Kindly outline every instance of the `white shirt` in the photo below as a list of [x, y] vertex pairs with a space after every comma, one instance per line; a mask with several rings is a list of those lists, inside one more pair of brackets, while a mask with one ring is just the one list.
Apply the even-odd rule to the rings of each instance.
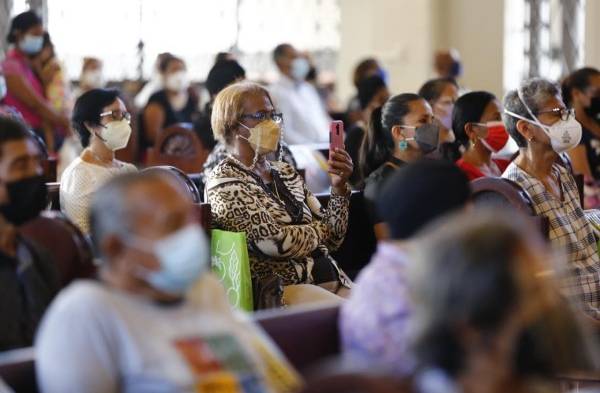
[[289, 391], [298, 387], [299, 378], [261, 330], [248, 320], [234, 313], [226, 303], [224, 290], [213, 274], [206, 274], [197, 285], [202, 293], [202, 301], [187, 300], [175, 305], [160, 305], [146, 298], [111, 288], [99, 282], [84, 280], [73, 283], [58, 296], [44, 318], [36, 340], [36, 370], [41, 391], [46, 393], [127, 392], [194, 392], [199, 391], [258, 392]]
[[269, 90], [274, 102], [276, 110], [280, 111], [283, 115], [283, 137], [286, 142], [291, 145], [298, 144], [307, 144], [323, 142], [328, 142], [329, 138], [329, 124], [331, 120], [325, 109], [319, 96], [315, 88], [305, 81], [297, 82], [284, 75], [280, 75], [279, 80], [270, 86]]
[[78, 157], [65, 169], [61, 177], [60, 192], [60, 203], [61, 209], [71, 221], [75, 223], [81, 230], [85, 234], [89, 233], [89, 210], [94, 192], [113, 177], [122, 173], [133, 172], [137, 170], [134, 165], [118, 161], [118, 166], [113, 168], [108, 168], [86, 162]]

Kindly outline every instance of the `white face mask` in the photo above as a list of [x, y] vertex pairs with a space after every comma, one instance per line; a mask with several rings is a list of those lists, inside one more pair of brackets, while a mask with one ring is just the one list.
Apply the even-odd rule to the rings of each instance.
[[3, 75], [0, 75], [0, 101], [6, 96], [7, 92], [7, 88], [6, 81]]
[[521, 91], [519, 89], [518, 91], [519, 98], [527, 110], [529, 114], [534, 120], [528, 119], [515, 113], [505, 109], [504, 112], [511, 116], [538, 126], [544, 130], [550, 139], [552, 149], [557, 153], [560, 154], [569, 150], [575, 147], [580, 143], [582, 135], [582, 126], [571, 114], [567, 120], [560, 120], [550, 126], [545, 125], [541, 123], [528, 106], [523, 98]]
[[81, 84], [91, 88], [100, 88], [104, 86], [104, 81], [101, 70], [89, 70], [91, 71], [86, 71], [82, 73], [81, 80]]
[[110, 150], [114, 151], [122, 149], [126, 147], [128, 143], [132, 131], [130, 125], [128, 121], [123, 119], [119, 121], [112, 121], [107, 124], [102, 130], [98, 136]]
[[19, 43], [19, 48], [25, 53], [29, 55], [36, 54], [40, 52], [43, 46], [43, 42], [44, 40], [43, 36], [40, 36], [27, 34]]
[[307, 59], [302, 57], [298, 57], [293, 60], [291, 66], [291, 73], [293, 78], [297, 81], [301, 81], [305, 79], [307, 75], [310, 70], [310, 65]]
[[182, 295], [210, 268], [209, 244], [202, 228], [196, 224], [191, 224], [156, 242], [135, 237], [131, 237], [128, 242], [132, 246], [143, 251], [151, 251], [160, 262], [160, 270], [154, 271], [144, 270], [141, 275], [152, 287], [164, 292], [175, 295]]
[[165, 77], [165, 87], [171, 91], [180, 92], [185, 91], [189, 86], [189, 82], [186, 71], [179, 71], [169, 75]]

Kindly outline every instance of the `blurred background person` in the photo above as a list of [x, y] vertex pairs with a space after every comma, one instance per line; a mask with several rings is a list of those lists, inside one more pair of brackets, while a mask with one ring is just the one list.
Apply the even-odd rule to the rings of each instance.
[[92, 89], [103, 88], [106, 82], [103, 73], [103, 62], [99, 58], [93, 57], [84, 57], [82, 63], [81, 72], [80, 72], [78, 88], [75, 94], [76, 99], [82, 94]]
[[502, 150], [508, 141], [509, 136], [503, 123], [501, 113], [502, 109], [500, 103], [493, 94], [483, 91], [467, 93], [459, 98], [454, 106], [452, 120], [453, 128], [457, 143], [463, 152], [462, 156], [456, 163], [465, 173], [471, 181], [484, 176], [500, 177], [510, 162], [502, 159], [492, 159], [492, 155]]
[[[346, 130], [345, 143], [346, 150], [350, 155], [353, 161], [359, 163], [359, 154], [361, 145], [365, 136], [371, 114], [375, 108], [381, 107], [390, 97], [390, 92], [384, 80], [379, 75], [373, 75], [360, 81], [358, 88], [358, 98], [361, 110], [361, 118], [356, 121], [353, 126]], [[363, 181], [360, 171], [360, 167], [356, 166], [350, 179], [350, 183], [355, 187], [361, 188]]]
[[387, 74], [378, 61], [374, 58], [365, 58], [358, 63], [354, 69], [352, 77], [352, 82], [357, 92], [349, 101], [347, 108], [347, 121], [346, 128], [350, 128], [354, 124], [362, 119], [362, 111], [359, 98], [358, 90], [360, 82], [365, 79], [372, 76], [379, 76], [387, 85]]
[[36, 13], [28, 11], [16, 16], [12, 19], [7, 40], [12, 46], [2, 64], [4, 74], [8, 88], [7, 94], [3, 101], [4, 104], [15, 107], [22, 115], [27, 124], [41, 136], [44, 136], [43, 124], [46, 120], [51, 126], [68, 130], [70, 126], [69, 118], [52, 107], [52, 103], [46, 98], [44, 86], [36, 74], [34, 67], [34, 59], [42, 50], [44, 46], [44, 32], [42, 21]]
[[433, 60], [433, 68], [435, 73], [438, 78], [451, 78], [456, 80], [460, 78], [464, 72], [459, 52], [455, 49], [443, 49], [435, 52]]
[[598, 185], [600, 181], [600, 72], [597, 68], [585, 67], [573, 72], [562, 81], [562, 96], [566, 106], [575, 109], [575, 117], [582, 126], [582, 136], [580, 144], [568, 152], [575, 173], [585, 175], [585, 208], [600, 208], [600, 189]]
[[284, 120], [284, 141], [291, 145], [296, 144], [306, 144], [327, 142], [329, 137], [329, 124], [331, 120], [315, 88], [305, 80], [310, 68], [308, 60], [304, 57], [290, 44], [280, 44], [273, 50], [273, 59], [279, 71], [279, 79], [268, 87], [273, 98], [275, 106], [282, 112]]
[[439, 150], [440, 155], [453, 163], [460, 158], [460, 153], [455, 142], [455, 136], [452, 127], [452, 112], [454, 104], [458, 97], [458, 86], [455, 79], [451, 78], [440, 78], [427, 81], [419, 90], [418, 94], [426, 100], [432, 107], [433, 113], [440, 125]]
[[164, 88], [151, 95], [142, 113], [141, 130], [140, 134], [143, 149], [153, 146], [161, 131], [173, 124], [180, 123], [193, 123], [197, 116], [198, 112], [198, 97], [190, 90], [190, 84], [185, 63], [180, 57], [172, 56], [164, 56], [159, 64], [159, 68], [163, 81]]

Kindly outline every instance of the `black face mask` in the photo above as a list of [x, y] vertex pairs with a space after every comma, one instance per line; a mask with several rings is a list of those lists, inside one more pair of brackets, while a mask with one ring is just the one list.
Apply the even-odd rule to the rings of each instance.
[[0, 213], [10, 222], [15, 225], [20, 225], [38, 216], [41, 211], [47, 206], [47, 189], [44, 176], [35, 176], [13, 182], [6, 183], [6, 187], [9, 199], [9, 203], [4, 205], [0, 205]]
[[586, 114], [600, 124], [600, 96], [592, 97], [592, 98], [590, 102], [590, 106], [586, 107], [585, 110]]

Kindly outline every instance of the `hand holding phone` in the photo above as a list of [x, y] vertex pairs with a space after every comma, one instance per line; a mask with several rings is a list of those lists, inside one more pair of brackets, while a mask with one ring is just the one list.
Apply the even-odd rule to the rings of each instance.
[[334, 151], [337, 149], [344, 149], [344, 137], [345, 139], [344, 130], [344, 122], [337, 120], [331, 122], [330, 127], [330, 133], [329, 137], [330, 143], [330, 149], [329, 147], [330, 152]]

